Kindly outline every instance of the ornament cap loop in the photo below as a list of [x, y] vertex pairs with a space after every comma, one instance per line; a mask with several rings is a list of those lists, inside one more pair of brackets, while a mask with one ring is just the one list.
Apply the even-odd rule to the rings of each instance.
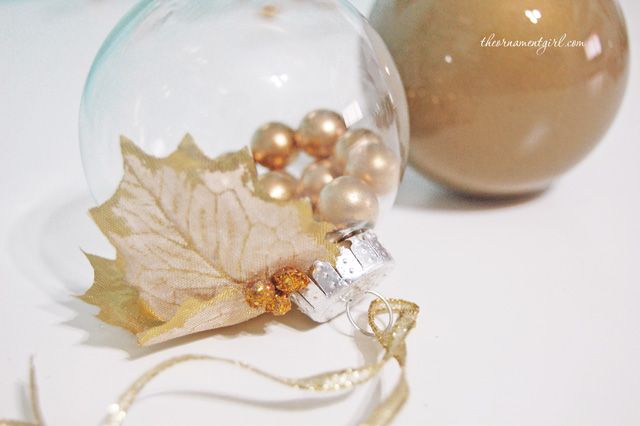
[[381, 282], [393, 265], [393, 260], [388, 252], [382, 245], [373, 231], [368, 228], [355, 233], [338, 242], [340, 252], [334, 264], [322, 261], [316, 261], [309, 273], [311, 281], [305, 289], [291, 295], [292, 300], [300, 310], [316, 322], [325, 322], [345, 312], [345, 302], [350, 300], [357, 301], [367, 290], [371, 290]]
[[[393, 310], [388, 300], [376, 291], [371, 290], [367, 290], [364, 294], [370, 294], [376, 297], [382, 301], [386, 307], [389, 319], [385, 329], [385, 334], [391, 330], [394, 323], [394, 319]], [[359, 331], [363, 334], [371, 337], [375, 337], [374, 333], [363, 328], [356, 323], [352, 315], [351, 310], [351, 305], [355, 300], [351, 299], [346, 302], [346, 311], [347, 317], [351, 324]]]

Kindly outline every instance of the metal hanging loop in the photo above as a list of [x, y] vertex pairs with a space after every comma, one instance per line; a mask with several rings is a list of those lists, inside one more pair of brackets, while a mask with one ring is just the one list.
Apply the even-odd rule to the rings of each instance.
[[[369, 294], [374, 296], [383, 302], [387, 310], [389, 320], [385, 329], [385, 332], [389, 332], [394, 324], [394, 317], [392, 308], [390, 304], [387, 299], [377, 292], [372, 290], [369, 290], [364, 293]], [[365, 329], [364, 329], [357, 324], [354, 319], [351, 312], [351, 304], [353, 303], [353, 299], [351, 299], [346, 302], [346, 311], [347, 317], [350, 322], [353, 326], [355, 328], [362, 333], [370, 337], [375, 337], [374, 333]]]

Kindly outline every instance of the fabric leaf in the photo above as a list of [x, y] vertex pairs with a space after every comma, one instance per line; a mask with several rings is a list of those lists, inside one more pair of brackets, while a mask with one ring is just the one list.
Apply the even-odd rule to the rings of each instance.
[[88, 256], [95, 272], [94, 284], [82, 299], [101, 308], [99, 318], [137, 333], [140, 344], [151, 344], [199, 331], [236, 324], [262, 314], [264, 310], [249, 307], [245, 302], [243, 290], [249, 283], [267, 279], [277, 270], [286, 266], [307, 271], [317, 259], [334, 263], [338, 247], [324, 238], [333, 229], [330, 224], [315, 221], [308, 200], [296, 200], [284, 202], [271, 200], [257, 188], [257, 171], [248, 148], [210, 160], [201, 152], [190, 136], [186, 136], [175, 152], [165, 158], [156, 158], [148, 155], [124, 137], [121, 142], [125, 174], [114, 196], [90, 212], [97, 225], [117, 250], [116, 261]]

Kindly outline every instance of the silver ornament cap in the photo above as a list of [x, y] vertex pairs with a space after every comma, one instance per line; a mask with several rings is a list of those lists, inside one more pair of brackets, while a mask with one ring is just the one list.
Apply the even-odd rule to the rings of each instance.
[[345, 311], [347, 302], [356, 301], [363, 297], [365, 293], [377, 286], [393, 267], [393, 258], [379, 241], [375, 233], [369, 229], [364, 229], [351, 234], [339, 241], [340, 252], [337, 258], [335, 267], [328, 262], [320, 261], [315, 262], [310, 273], [311, 283], [302, 291], [291, 295], [292, 300], [302, 312], [317, 322], [325, 322], [330, 320]]

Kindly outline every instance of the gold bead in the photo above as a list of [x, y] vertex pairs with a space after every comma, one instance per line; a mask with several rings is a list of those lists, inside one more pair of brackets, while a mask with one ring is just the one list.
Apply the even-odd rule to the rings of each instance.
[[308, 286], [310, 280], [308, 276], [303, 272], [291, 267], [285, 267], [272, 275], [272, 281], [274, 284], [276, 289], [285, 294], [291, 294], [302, 290]]
[[290, 128], [282, 123], [272, 122], [264, 125], [255, 132], [251, 141], [251, 148], [255, 162], [273, 170], [278, 170], [283, 168], [291, 162], [295, 158], [297, 151], [295, 146], [294, 131]]
[[274, 302], [276, 295], [275, 287], [272, 283], [264, 281], [258, 281], [245, 288], [245, 298], [247, 303], [254, 308], [265, 308]]
[[259, 176], [258, 181], [259, 188], [270, 198], [274, 200], [285, 201], [292, 199], [296, 195], [298, 183], [296, 179], [285, 171], [271, 171]]
[[378, 135], [371, 131], [366, 129], [350, 129], [337, 141], [334, 154], [332, 158], [333, 171], [338, 174], [343, 174], [346, 166], [349, 152], [354, 148], [362, 144], [373, 143], [378, 143], [382, 144], [382, 140]]
[[288, 296], [284, 294], [276, 294], [275, 298], [267, 304], [266, 309], [267, 311], [272, 313], [275, 316], [280, 316], [284, 315], [290, 311], [292, 307], [292, 304]]
[[334, 176], [332, 172], [332, 163], [326, 159], [324, 160], [319, 160], [307, 166], [304, 170], [300, 179], [298, 187], [298, 197], [308, 197], [314, 206], [317, 204], [320, 191], [324, 188], [324, 186], [333, 180]]
[[378, 215], [378, 200], [375, 194], [369, 186], [360, 179], [352, 176], [343, 176], [335, 179], [324, 187], [320, 194], [317, 209], [317, 214], [320, 219], [330, 222], [341, 228], [361, 223], [374, 225]]
[[345, 175], [357, 177], [365, 182], [379, 195], [383, 195], [393, 191], [398, 187], [400, 178], [400, 160], [390, 148], [381, 143], [367, 143], [363, 144], [359, 144], [349, 151], [347, 162], [345, 169]]
[[326, 110], [316, 110], [306, 115], [302, 121], [295, 135], [295, 139], [298, 146], [310, 155], [316, 158], [327, 158], [332, 154], [336, 141], [346, 132], [346, 126], [341, 116], [334, 112]]

